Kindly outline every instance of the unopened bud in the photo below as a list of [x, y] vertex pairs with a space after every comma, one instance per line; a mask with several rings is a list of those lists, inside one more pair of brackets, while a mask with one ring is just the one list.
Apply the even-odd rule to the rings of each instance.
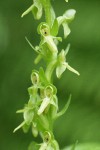
[[45, 96], [50, 98], [53, 94], [53, 88], [51, 86], [47, 86], [45, 89]]
[[38, 84], [39, 82], [39, 77], [38, 73], [34, 72], [31, 74], [31, 80], [33, 84], [34, 86], [34, 84]]

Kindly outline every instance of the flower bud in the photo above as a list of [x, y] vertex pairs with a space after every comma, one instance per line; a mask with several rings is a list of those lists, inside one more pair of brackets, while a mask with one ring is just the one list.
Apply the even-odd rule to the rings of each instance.
[[31, 76], [31, 80], [33, 84], [33, 85], [37, 85], [39, 82], [39, 76], [37, 72], [32, 72]]
[[50, 132], [46, 131], [44, 134], [44, 142], [46, 142], [46, 143], [50, 142], [51, 138], [51, 136]]
[[52, 86], [47, 86], [45, 89], [45, 96], [50, 98], [50, 96], [51, 98], [53, 94], [53, 90]]
[[35, 123], [33, 123], [32, 126], [32, 133], [34, 137], [37, 137], [38, 135], [38, 131], [37, 127]]

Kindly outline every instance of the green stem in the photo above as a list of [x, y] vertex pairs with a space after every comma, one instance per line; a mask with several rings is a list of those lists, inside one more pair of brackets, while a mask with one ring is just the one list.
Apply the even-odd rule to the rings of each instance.
[[51, 82], [51, 77], [53, 72], [55, 68], [56, 62], [56, 58], [55, 60], [53, 59], [48, 65], [46, 69], [45, 74], [49, 82]]
[[46, 21], [51, 28], [52, 20], [51, 9], [51, 5], [50, 0], [41, 0], [42, 4], [43, 4], [45, 13], [45, 17]]

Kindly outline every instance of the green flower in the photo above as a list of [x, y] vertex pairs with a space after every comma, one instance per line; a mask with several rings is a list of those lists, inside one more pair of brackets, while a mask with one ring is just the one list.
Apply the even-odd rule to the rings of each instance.
[[38, 115], [41, 115], [51, 103], [53, 105], [56, 107], [57, 107], [57, 103], [56, 105], [54, 98], [56, 97], [54, 97], [55, 93], [53, 92], [55, 92], [52, 86], [47, 86], [44, 91], [44, 97], [40, 106], [38, 110]]
[[54, 41], [55, 37], [53, 37], [50, 33], [50, 29], [47, 23], [43, 22], [38, 26], [38, 33], [41, 34], [42, 40], [40, 44], [40, 46], [44, 46], [42, 45], [46, 44], [48, 48], [52, 53], [56, 52], [57, 54], [58, 50], [57, 47]]
[[63, 15], [64, 16], [60, 16], [56, 18], [51, 29], [51, 31], [52, 35], [56, 36], [58, 33], [60, 27], [62, 24], [64, 31], [64, 38], [68, 38], [67, 37], [70, 33], [71, 31], [69, 27], [69, 23], [74, 19], [76, 12], [74, 9], [70, 9], [66, 11]]
[[58, 64], [56, 70], [56, 74], [58, 78], [60, 78], [63, 72], [67, 69], [74, 73], [78, 75], [80, 75], [78, 71], [77, 71], [68, 64], [68, 62], [66, 62], [66, 56], [68, 52], [69, 48], [69, 45], [65, 51], [63, 49], [58, 56]]

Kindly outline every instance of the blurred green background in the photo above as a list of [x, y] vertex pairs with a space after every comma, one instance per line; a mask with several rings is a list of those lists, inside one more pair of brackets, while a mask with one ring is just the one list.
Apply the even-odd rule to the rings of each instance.
[[[69, 37], [62, 43], [59, 44], [60, 48], [65, 48], [68, 43], [71, 43], [71, 48], [67, 57], [67, 59], [71, 66], [78, 70], [82, 76], [78, 77], [72, 73], [66, 70], [59, 82], [55, 76], [54, 82], [58, 89], [58, 93], [60, 109], [63, 107], [67, 100], [70, 93], [72, 93], [72, 101], [70, 106], [66, 114], [56, 121], [54, 129], [55, 134], [56, 138], [59, 142], [61, 147], [72, 144], [77, 140], [81, 143], [82, 142], [100, 142], [100, 0], [89, 0], [85, 1], [81, 0], [70, 0], [67, 5], [64, 0], [56, 0], [51, 2], [55, 9], [57, 16], [62, 15], [66, 9], [71, 8], [76, 9], [77, 13], [75, 19], [70, 26], [72, 31]], [[20, 0], [16, 1], [12, 0], [8, 1], [0, 0], [0, 150], [26, 150], [30, 142], [34, 139], [31, 134], [32, 133], [24, 134], [21, 129], [13, 135], [13, 130], [22, 120], [22, 116], [15, 113], [17, 109], [23, 108], [24, 104], [27, 103], [28, 97], [27, 89], [31, 84], [30, 78], [31, 70], [34, 68], [39, 68], [41, 63], [37, 66], [34, 65], [34, 59], [36, 55], [26, 42], [24, 37], [27, 36], [34, 45], [38, 44], [39, 40], [36, 29], [40, 21], [35, 21], [33, 18], [31, 13], [22, 19], [20, 17], [24, 10], [25, 10], [31, 5], [32, 1], [28, 1]], [[63, 35], [61, 28], [61, 35]]]

